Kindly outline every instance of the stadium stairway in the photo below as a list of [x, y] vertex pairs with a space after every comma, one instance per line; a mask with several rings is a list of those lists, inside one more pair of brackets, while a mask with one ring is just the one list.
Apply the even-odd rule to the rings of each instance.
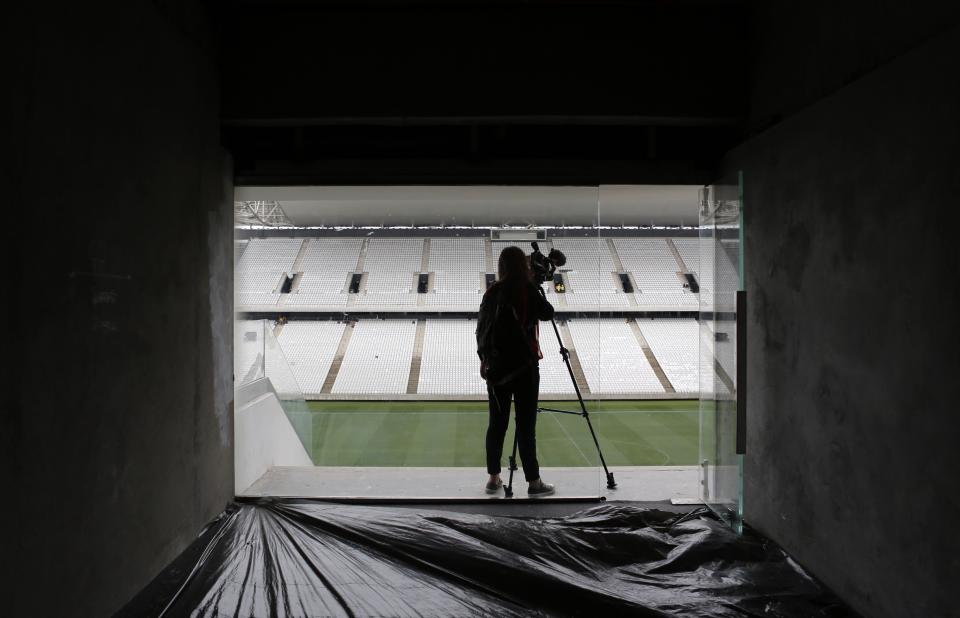
[[625, 270], [621, 261], [615, 245], [612, 238], [607, 238], [606, 241], [611, 257], [616, 268], [618, 272], [624, 272]]
[[356, 267], [355, 272], [363, 272], [365, 264], [365, 260], [366, 256], [369, 246], [369, 238], [365, 238], [361, 246]]
[[277, 303], [279, 305], [285, 305], [291, 294], [295, 294], [299, 288], [300, 284], [302, 281], [303, 273], [298, 271], [293, 271], [291, 284], [288, 292], [280, 294]]
[[[566, 321], [562, 321], [557, 323], [564, 345], [569, 350], [570, 364], [582, 395], [587, 395], [591, 393], [590, 387], [588, 383], [573, 342], [573, 338]], [[541, 336], [552, 336], [552, 333], [541, 333]]]
[[421, 261], [420, 272], [429, 272], [429, 262], [431, 246], [431, 238], [423, 238], [423, 244]]
[[278, 300], [278, 305], [285, 305], [290, 293], [296, 293], [299, 287], [303, 277], [302, 267], [301, 265], [304, 256], [310, 243], [311, 239], [307, 238], [302, 241], [290, 270], [290, 274], [292, 278], [292, 282], [288, 294], [282, 294]]
[[[428, 273], [428, 284], [427, 291], [430, 292], [433, 288], [433, 274], [429, 272], [429, 262], [431, 246], [431, 238], [424, 238], [423, 242], [420, 273]], [[417, 306], [425, 306], [426, 302], [426, 294], [417, 294]], [[420, 327], [418, 324], [418, 334], [420, 331]], [[410, 393], [409, 386], [407, 392]]]
[[308, 238], [303, 240], [300, 247], [291, 269], [291, 273], [295, 275], [301, 271], [301, 264], [304, 256], [310, 243], [310, 239]]
[[417, 323], [414, 346], [406, 391], [407, 394], [417, 394], [421, 368], [422, 355], [423, 351], [426, 326], [426, 319], [419, 319]]
[[715, 368], [717, 377], [727, 390], [728, 393], [732, 393], [736, 391], [736, 389], [732, 379], [726, 370], [722, 366], [719, 360], [715, 358]]
[[[369, 238], [365, 238], [361, 246], [354, 272], [357, 273], [362, 273], [359, 285], [358, 294], [364, 294], [368, 277], [368, 273], [364, 272], [366, 255], [369, 247]], [[348, 294], [347, 301], [347, 306], [355, 305], [357, 294]], [[332, 381], [329, 386], [332, 388]], [[342, 359], [342, 354], [340, 358]]]
[[495, 261], [493, 255], [492, 243], [489, 238], [484, 238], [484, 248], [486, 267], [486, 273], [496, 273], [496, 268]]
[[668, 246], [673, 256], [677, 263], [681, 273], [686, 273], [690, 272], [687, 267], [682, 257], [674, 243], [671, 238], [665, 238], [666, 243]]
[[321, 394], [330, 394], [338, 375], [353, 332], [355, 323], [350, 323], [344, 329], [335, 355], [328, 372], [321, 390]]
[[638, 324], [635, 319], [631, 318], [629, 322], [630, 327], [638, 342], [646, 358], [665, 391], [668, 393], [675, 393], [676, 390], [663, 370], [653, 351], [646, 340]]
[[[633, 278], [632, 273], [627, 272], [622, 263], [613, 238], [607, 238], [606, 242], [615, 267], [618, 273], [622, 273], [626, 272], [631, 281], [635, 291], [637, 288], [636, 282]], [[635, 294], [626, 294], [628, 302], [630, 306], [637, 306], [638, 304]]]

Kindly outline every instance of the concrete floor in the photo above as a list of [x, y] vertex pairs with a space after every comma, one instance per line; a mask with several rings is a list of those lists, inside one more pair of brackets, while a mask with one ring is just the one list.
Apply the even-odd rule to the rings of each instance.
[[[481, 468], [359, 467], [273, 467], [239, 496], [247, 497], [335, 498], [474, 499], [506, 500], [502, 492], [490, 497], [484, 492], [485, 470]], [[652, 502], [676, 500], [693, 502], [698, 496], [698, 468], [694, 466], [618, 467], [613, 470], [618, 487], [612, 490], [607, 489], [601, 470], [594, 468], [542, 468], [542, 476], [545, 481], [557, 485], [556, 498], [603, 498], [613, 501]], [[526, 483], [520, 470], [514, 477], [515, 498], [526, 498]]]

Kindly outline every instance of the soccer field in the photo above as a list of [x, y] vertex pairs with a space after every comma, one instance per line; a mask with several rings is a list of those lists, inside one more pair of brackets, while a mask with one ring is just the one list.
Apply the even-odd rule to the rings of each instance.
[[[477, 467], [484, 465], [484, 440], [488, 415], [486, 402], [468, 401], [309, 401], [309, 422], [300, 425], [311, 437], [311, 453], [315, 464], [321, 466], [410, 466]], [[698, 457], [698, 402], [689, 400], [659, 401], [593, 401], [588, 403], [588, 409], [608, 464], [614, 466], [696, 465]], [[537, 423], [538, 456], [542, 467], [598, 466], [596, 452], [585, 420], [581, 416], [542, 412]], [[578, 410], [578, 403], [573, 402], [543, 402], [548, 406], [560, 409]], [[504, 449], [504, 465], [513, 440], [513, 421], [512, 417]]]

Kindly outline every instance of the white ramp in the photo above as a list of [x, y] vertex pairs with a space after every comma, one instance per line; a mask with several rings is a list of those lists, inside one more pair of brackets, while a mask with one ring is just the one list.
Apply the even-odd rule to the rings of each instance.
[[311, 459], [287, 417], [268, 379], [261, 378], [242, 386], [237, 393], [237, 409], [235, 415], [235, 494], [241, 495], [273, 466], [314, 466]]

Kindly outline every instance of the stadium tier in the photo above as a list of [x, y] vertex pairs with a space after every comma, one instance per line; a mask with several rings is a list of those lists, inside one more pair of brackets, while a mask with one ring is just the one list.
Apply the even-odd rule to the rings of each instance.
[[[393, 399], [414, 398], [484, 399], [486, 395], [485, 383], [480, 379], [475, 337], [476, 321], [468, 318], [430, 318], [422, 319], [363, 319], [347, 322], [332, 320], [293, 320], [275, 328], [271, 322], [265, 322], [276, 335], [286, 367], [276, 352], [267, 351], [265, 372], [270, 379], [294, 380], [306, 399], [347, 398]], [[662, 398], [667, 392], [651, 365], [641, 343], [644, 338], [677, 395], [697, 393], [698, 321], [691, 319], [578, 318], [560, 321], [559, 326], [565, 345], [571, 350], [572, 366], [585, 398]], [[574, 390], [549, 321], [541, 326], [540, 392], [543, 398], [574, 398]], [[237, 373], [239, 379], [255, 377], [262, 354], [258, 333], [264, 322], [238, 321]]]
[[[506, 246], [517, 246], [529, 252], [529, 242], [491, 240], [485, 237], [335, 237], [303, 238], [255, 238], [235, 244], [237, 306], [240, 311], [325, 312], [475, 312], [479, 306], [488, 274], [495, 274], [497, 257]], [[555, 237], [539, 243], [544, 254], [554, 247], [568, 255], [567, 265], [559, 269], [565, 285], [565, 294], [557, 294], [555, 303], [560, 310], [585, 311], [594, 310], [695, 311], [699, 303], [683, 276], [684, 266], [699, 277], [698, 238], [616, 237]], [[727, 271], [735, 272], [729, 260], [717, 259], [718, 277], [729, 278]], [[419, 274], [427, 274], [427, 288], [418, 293]], [[620, 274], [626, 275], [634, 291], [624, 290]], [[351, 293], [350, 283], [357, 274], [357, 288]], [[547, 294], [554, 294], [553, 285], [546, 286]], [[711, 277], [711, 266], [703, 276]]]

